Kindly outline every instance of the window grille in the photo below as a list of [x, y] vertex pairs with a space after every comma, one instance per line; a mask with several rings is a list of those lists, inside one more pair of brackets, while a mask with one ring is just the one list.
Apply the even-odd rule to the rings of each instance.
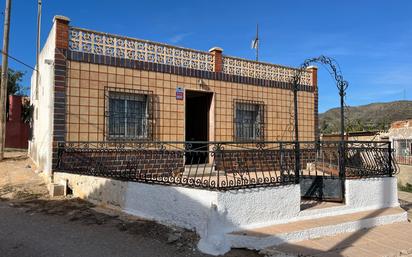
[[395, 151], [395, 157], [398, 163], [401, 164], [408, 165], [412, 165], [412, 139], [396, 139], [395, 138], [393, 147]]
[[234, 126], [235, 130], [234, 132], [235, 136], [235, 140], [243, 141], [254, 140], [264, 140], [264, 104], [260, 102], [248, 101], [239, 101], [235, 100], [234, 107]]
[[151, 96], [149, 92], [121, 92], [108, 89], [107, 96], [107, 105], [106, 109], [107, 113], [107, 137], [110, 139], [150, 139], [152, 135], [152, 119]]
[[397, 156], [408, 156], [412, 155], [412, 139], [397, 139], [395, 140], [394, 141], [395, 145], [394, 143], [395, 152]]

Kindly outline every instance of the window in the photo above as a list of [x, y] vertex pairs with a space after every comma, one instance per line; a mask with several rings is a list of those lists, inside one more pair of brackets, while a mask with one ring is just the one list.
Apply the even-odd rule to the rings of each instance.
[[141, 94], [109, 92], [108, 107], [108, 134], [109, 138], [114, 139], [118, 138], [121, 139], [143, 139], [148, 138], [148, 96]]
[[236, 140], [263, 140], [264, 138], [264, 105], [260, 103], [252, 102], [243, 102], [235, 101], [235, 116], [234, 120], [235, 136]]
[[412, 139], [395, 139], [394, 142], [395, 152], [396, 156], [408, 156], [412, 155]]

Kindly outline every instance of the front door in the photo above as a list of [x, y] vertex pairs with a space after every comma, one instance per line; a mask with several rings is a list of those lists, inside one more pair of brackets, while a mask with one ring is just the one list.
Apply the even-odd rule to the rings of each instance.
[[185, 141], [196, 142], [188, 145], [189, 148], [186, 157], [186, 165], [205, 163], [208, 163], [208, 146], [207, 142], [209, 139], [209, 121], [210, 109], [212, 98], [212, 93], [186, 90], [185, 105]]

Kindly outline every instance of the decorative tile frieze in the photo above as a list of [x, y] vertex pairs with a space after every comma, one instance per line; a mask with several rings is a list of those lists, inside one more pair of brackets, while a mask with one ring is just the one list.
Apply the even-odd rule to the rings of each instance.
[[73, 51], [89, 53], [100, 55], [141, 61], [145, 62], [162, 64], [186, 68], [208, 71], [213, 71], [213, 55], [209, 53], [157, 43], [149, 41], [134, 39], [82, 29], [71, 27], [69, 33], [69, 49]]
[[[297, 69], [266, 63], [225, 56], [220, 60], [215, 60], [213, 54], [196, 50], [172, 46], [168, 45], [144, 40], [136, 39], [104, 33], [79, 28], [71, 27], [69, 30], [69, 51], [83, 53], [106, 57], [110, 59], [119, 59], [126, 63], [132, 61], [137, 61], [170, 66], [208, 72], [213, 72], [215, 68], [215, 61], [221, 61], [222, 73], [224, 74], [255, 79], [288, 83], [292, 82]], [[303, 71], [300, 84], [307, 85], [311, 85], [311, 73], [307, 71]]]
[[[282, 66], [273, 64], [259, 62], [232, 57], [225, 56], [223, 59], [223, 73], [247, 77], [284, 82], [291, 83], [297, 71], [297, 69]], [[311, 73], [307, 71], [302, 71], [301, 84], [307, 85], [311, 85]]]

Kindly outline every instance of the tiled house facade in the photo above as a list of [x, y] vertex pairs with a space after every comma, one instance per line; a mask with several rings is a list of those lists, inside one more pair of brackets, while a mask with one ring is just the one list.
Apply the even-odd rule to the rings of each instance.
[[[41, 158], [38, 150], [42, 133], [34, 120], [34, 138], [31, 144], [31, 153], [39, 160], [52, 157], [54, 161], [47, 164], [45, 170], [51, 170], [51, 164], [56, 162], [57, 142], [138, 140], [161, 141], [288, 141], [294, 140], [294, 128], [292, 78], [297, 70], [292, 68], [240, 59], [223, 55], [223, 50], [216, 47], [207, 52], [193, 50], [71, 27], [67, 18], [60, 16], [55, 16], [55, 23], [43, 52], [53, 52], [47, 57], [43, 57], [40, 69], [45, 65], [45, 59], [53, 59], [54, 65], [50, 73], [53, 83], [47, 83], [40, 72], [40, 89], [31, 90], [49, 90], [53, 94], [46, 100], [39, 92], [38, 100], [33, 98], [38, 115], [52, 115], [51, 123], [52, 137], [47, 143], [52, 152]], [[298, 94], [299, 139], [303, 141], [313, 141], [317, 136], [318, 113], [317, 108], [317, 69], [313, 67], [303, 72]], [[51, 103], [51, 110], [41, 111], [41, 106], [48, 99]]]
[[[293, 140], [291, 130], [293, 126], [291, 122], [291, 108], [293, 108], [293, 97], [290, 90], [218, 80], [202, 80], [207, 86], [207, 91], [199, 83], [199, 78], [160, 72], [118, 67], [86, 62], [70, 61], [68, 65], [68, 73], [66, 95], [67, 102], [65, 139], [69, 141], [96, 141], [107, 140], [109, 136], [107, 129], [108, 93], [113, 92], [139, 94], [152, 97], [152, 103], [153, 127], [153, 139], [163, 141], [185, 141], [185, 100], [176, 100], [176, 88], [182, 87], [188, 91], [209, 92], [213, 94], [214, 114], [214, 133], [209, 136], [209, 140], [222, 141], [229, 141], [236, 140], [234, 116], [236, 104], [242, 102], [260, 105], [264, 107], [264, 140]], [[300, 92], [299, 102], [301, 106], [300, 111], [302, 140], [314, 140], [314, 92]]]
[[[39, 57], [39, 65], [32, 78], [31, 99], [34, 109], [33, 137], [29, 144], [30, 156], [47, 177], [50, 188], [70, 188], [73, 196], [122, 210], [140, 217], [193, 230], [201, 237], [197, 247], [203, 252], [216, 255], [226, 253], [232, 247], [259, 249], [282, 243], [348, 232], [382, 224], [406, 220], [406, 211], [390, 211], [385, 219], [367, 215], [367, 219], [316, 228], [304, 228], [289, 233], [251, 237], [245, 232], [245, 228], [262, 228], [315, 219], [366, 211], [383, 212], [377, 209], [399, 207], [390, 142], [336, 142], [318, 141], [318, 109], [317, 70], [314, 66], [304, 70], [297, 88], [297, 105], [294, 104], [296, 88], [293, 80], [299, 69], [225, 56], [222, 49], [215, 47], [205, 52], [71, 27], [68, 17], [56, 16], [48, 38]], [[334, 200], [343, 204], [329, 208], [306, 210], [302, 208], [302, 197], [312, 200]], [[298, 113], [299, 139], [295, 138], [295, 107]]]

